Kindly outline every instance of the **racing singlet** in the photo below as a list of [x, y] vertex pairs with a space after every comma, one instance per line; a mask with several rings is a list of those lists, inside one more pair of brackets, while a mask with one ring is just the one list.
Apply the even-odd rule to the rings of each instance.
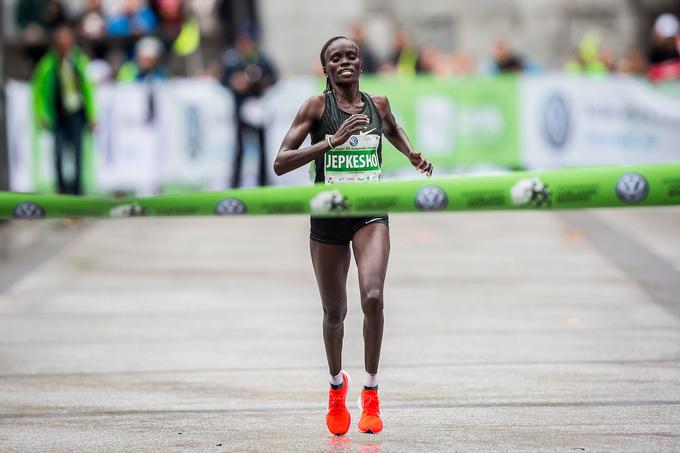
[[[379, 181], [381, 173], [382, 155], [382, 123], [380, 115], [370, 96], [361, 91], [364, 108], [361, 113], [370, 118], [366, 131], [352, 136], [344, 144], [336, 144], [336, 148], [328, 151], [311, 164], [310, 172], [315, 183], [323, 183], [327, 184], [340, 183], [375, 182]], [[334, 92], [330, 91], [325, 94], [325, 111], [321, 119], [311, 132], [312, 144], [325, 141], [326, 136], [335, 134], [343, 122], [352, 115], [339, 109]]]

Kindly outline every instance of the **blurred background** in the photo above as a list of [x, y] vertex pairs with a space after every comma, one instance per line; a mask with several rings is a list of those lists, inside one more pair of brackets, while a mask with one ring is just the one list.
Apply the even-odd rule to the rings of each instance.
[[[3, 87], [0, 156], [0, 189], [14, 191], [108, 195], [147, 195], [248, 186], [310, 183], [306, 167], [279, 178], [270, 169], [281, 140], [303, 100], [324, 90], [318, 54], [326, 39], [339, 34], [348, 36], [361, 45], [364, 67], [361, 90], [388, 95], [397, 117], [418, 149], [434, 162], [438, 174], [482, 173], [512, 170], [680, 161], [680, 3], [676, 0], [602, 0], [596, 3], [570, 0], [489, 0], [473, 2], [458, 0], [349, 0], [345, 2], [288, 0], [9, 0], [2, 2], [2, 45], [0, 75]], [[385, 177], [414, 177], [408, 162], [388, 146], [383, 161]]]

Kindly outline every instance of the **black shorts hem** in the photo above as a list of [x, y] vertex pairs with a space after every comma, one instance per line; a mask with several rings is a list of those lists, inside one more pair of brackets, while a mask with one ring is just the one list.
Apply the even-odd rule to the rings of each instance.
[[384, 224], [389, 227], [389, 220], [387, 214], [382, 216], [339, 218], [311, 218], [310, 239], [317, 242], [333, 245], [346, 246], [352, 241], [355, 234], [364, 227], [374, 223]]
[[310, 233], [310, 240], [321, 243], [329, 245], [348, 246], [350, 242], [349, 240], [344, 240], [331, 238], [327, 238], [314, 233], [312, 230]]

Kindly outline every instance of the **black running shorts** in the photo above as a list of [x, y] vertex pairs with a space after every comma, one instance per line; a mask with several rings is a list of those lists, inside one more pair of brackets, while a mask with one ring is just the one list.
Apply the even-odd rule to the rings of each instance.
[[336, 218], [323, 218], [311, 217], [311, 224], [310, 239], [322, 243], [334, 245], [349, 245], [355, 233], [365, 226], [375, 223], [381, 223], [389, 226], [389, 220], [387, 215], [382, 216], [362, 217]]

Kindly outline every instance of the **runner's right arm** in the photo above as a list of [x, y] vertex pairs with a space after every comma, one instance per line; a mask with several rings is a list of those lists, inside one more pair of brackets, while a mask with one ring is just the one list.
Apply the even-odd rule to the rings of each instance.
[[[296, 169], [316, 159], [331, 149], [327, 142], [323, 140], [311, 146], [304, 148], [299, 148], [316, 123], [320, 120], [325, 108], [325, 97], [322, 95], [309, 98], [301, 107], [284, 138], [274, 163], [274, 172], [279, 176]], [[353, 115], [345, 121], [331, 139], [332, 145], [337, 146], [345, 142], [353, 135], [364, 129], [368, 122], [367, 115]]]

